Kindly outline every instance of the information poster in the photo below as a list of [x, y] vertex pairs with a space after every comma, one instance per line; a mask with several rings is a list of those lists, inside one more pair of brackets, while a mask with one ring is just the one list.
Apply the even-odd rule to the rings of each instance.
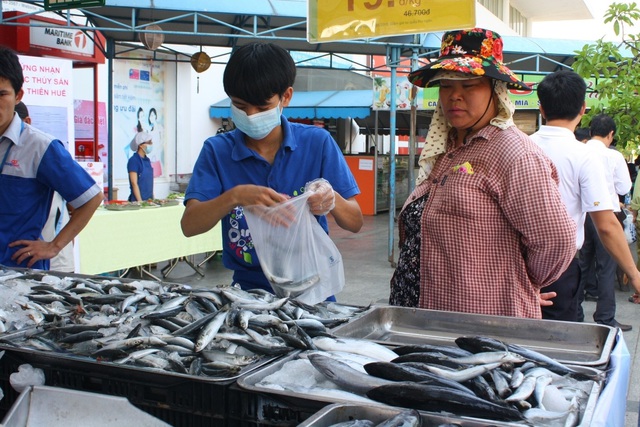
[[124, 180], [128, 180], [127, 165], [128, 160], [134, 152], [130, 147], [130, 143], [140, 131], [150, 133], [153, 142], [152, 151], [148, 154], [154, 170], [154, 177], [164, 176], [165, 145], [164, 126], [165, 115], [164, 100], [164, 80], [165, 76], [164, 63], [137, 56], [126, 59], [118, 59], [114, 61], [113, 87], [113, 110], [112, 114], [113, 126], [113, 178]]
[[308, 0], [307, 39], [311, 43], [407, 34], [414, 34], [463, 28], [471, 28], [475, 26], [475, 0]]
[[[94, 102], [90, 100], [81, 100], [75, 99], [74, 104], [75, 139], [77, 147], [86, 142], [93, 148], [94, 134], [94, 119], [96, 115], [94, 112]], [[107, 182], [108, 172], [107, 168], [108, 164], [108, 133], [106, 115], [106, 104], [103, 102], [98, 102], [98, 139], [95, 149], [97, 150], [97, 160], [104, 165], [104, 182]], [[96, 153], [92, 152], [89, 154], [92, 158]]]
[[74, 136], [73, 105], [72, 74], [72, 61], [63, 59], [34, 57], [19, 55], [19, 59], [22, 66], [24, 81], [23, 87], [24, 95], [22, 100], [28, 108], [32, 124], [36, 128], [62, 141], [73, 156], [75, 151]]

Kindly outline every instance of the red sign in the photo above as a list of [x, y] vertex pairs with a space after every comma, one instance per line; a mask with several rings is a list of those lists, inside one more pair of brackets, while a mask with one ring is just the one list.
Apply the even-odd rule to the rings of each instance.
[[[105, 63], [105, 56], [95, 43], [105, 46], [105, 38], [98, 32], [93, 32], [93, 40], [83, 31], [67, 27], [65, 22], [38, 16], [30, 16], [20, 17], [25, 13], [16, 11], [3, 13], [3, 19], [8, 22], [18, 22], [22, 24], [29, 24], [31, 20], [38, 21], [38, 25], [27, 26], [0, 25], [0, 43], [7, 45], [19, 53], [34, 56], [52, 56], [69, 59], [79, 62], [92, 63]], [[48, 26], [42, 25], [44, 22], [52, 25]]]

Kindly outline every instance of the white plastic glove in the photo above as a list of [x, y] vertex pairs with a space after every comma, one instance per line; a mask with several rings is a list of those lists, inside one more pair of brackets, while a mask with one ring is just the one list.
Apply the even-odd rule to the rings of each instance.
[[325, 178], [319, 178], [306, 183], [304, 191], [305, 193], [310, 192], [315, 193], [307, 199], [311, 209], [311, 211], [314, 215], [326, 215], [335, 208], [335, 193], [330, 183]]

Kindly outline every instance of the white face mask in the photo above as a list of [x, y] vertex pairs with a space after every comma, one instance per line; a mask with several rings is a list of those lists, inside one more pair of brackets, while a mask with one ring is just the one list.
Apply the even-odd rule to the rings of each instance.
[[237, 128], [251, 138], [257, 140], [263, 139], [277, 126], [281, 124], [281, 119], [280, 102], [278, 105], [272, 109], [248, 116], [245, 112], [236, 107], [232, 103], [231, 108], [231, 116], [234, 123]]

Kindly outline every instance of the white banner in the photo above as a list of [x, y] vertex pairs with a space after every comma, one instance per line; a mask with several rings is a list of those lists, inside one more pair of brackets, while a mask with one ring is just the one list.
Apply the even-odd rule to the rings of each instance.
[[22, 101], [27, 105], [33, 126], [64, 142], [73, 157], [75, 153], [74, 130], [74, 109], [72, 79], [72, 61], [47, 57], [43, 58], [19, 55], [24, 77], [24, 82], [23, 86], [24, 94]]

